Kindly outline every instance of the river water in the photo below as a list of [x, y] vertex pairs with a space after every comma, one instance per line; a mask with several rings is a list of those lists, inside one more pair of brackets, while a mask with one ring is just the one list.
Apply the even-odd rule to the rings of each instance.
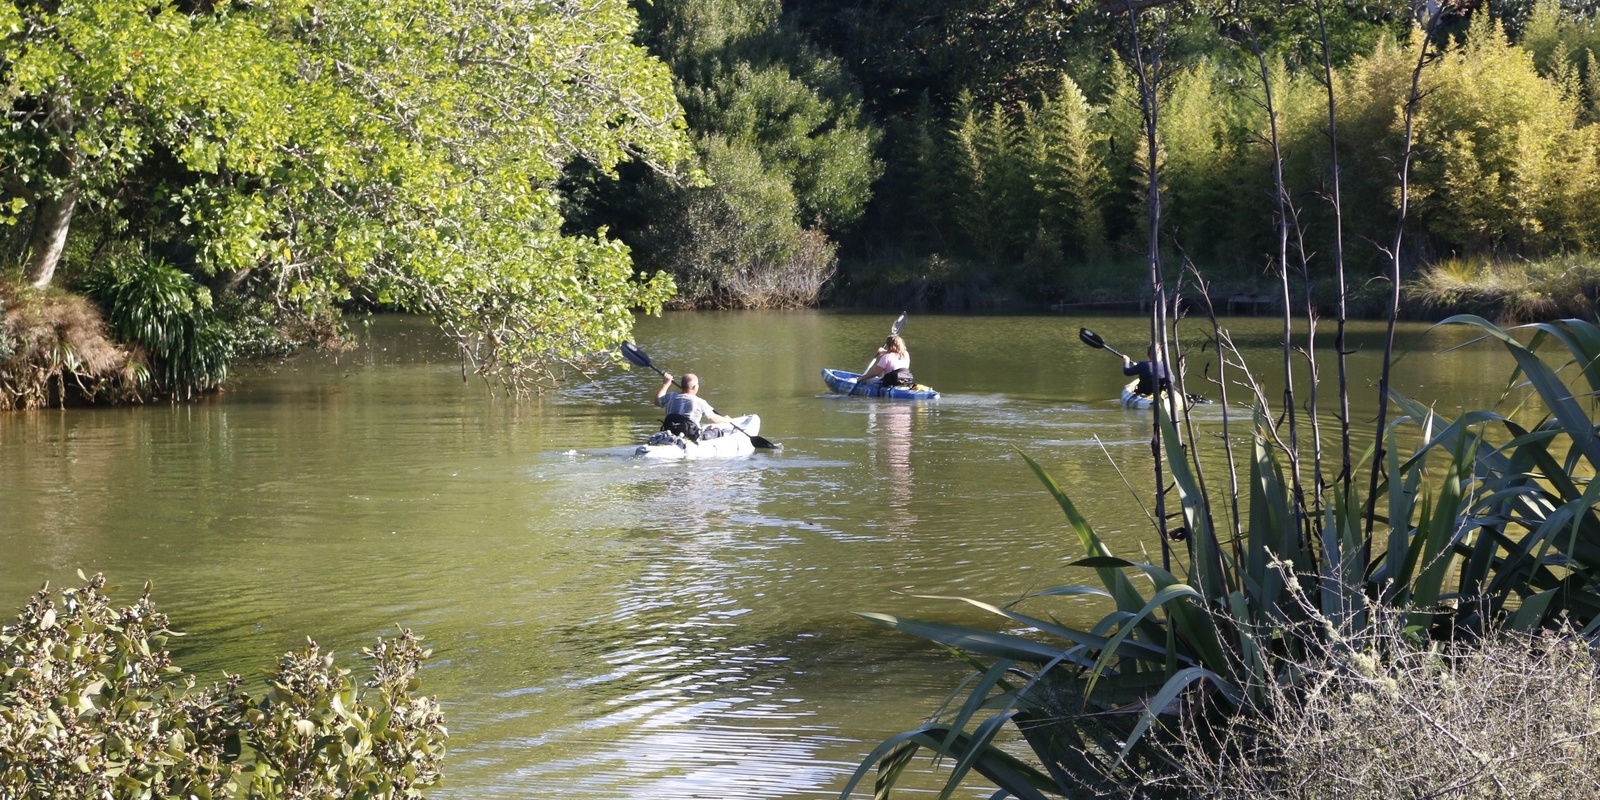
[[[359, 671], [358, 649], [399, 625], [418, 630], [434, 649], [423, 689], [443, 701], [452, 735], [442, 798], [811, 798], [832, 796], [877, 741], [920, 722], [956, 687], [966, 668], [941, 651], [853, 616], [867, 610], [993, 625], [971, 607], [921, 596], [963, 595], [1002, 603], [1032, 589], [1093, 579], [1063, 566], [1080, 552], [1058, 509], [1015, 453], [1020, 448], [1048, 468], [1119, 555], [1153, 560], [1160, 544], [1141, 510], [1150, 480], [1149, 417], [1119, 408], [1120, 361], [1077, 340], [1084, 324], [1123, 352], [1141, 352], [1148, 330], [1142, 317], [913, 315], [905, 332], [918, 379], [943, 391], [940, 401], [912, 404], [828, 395], [820, 368], [863, 369], [894, 314], [806, 312], [678, 313], [639, 321], [635, 340], [666, 370], [699, 372], [703, 395], [726, 414], [760, 413], [762, 434], [784, 448], [724, 462], [646, 463], [630, 453], [660, 422], [648, 401], [660, 379], [644, 369], [612, 368], [541, 397], [511, 398], [466, 379], [450, 345], [422, 320], [376, 317], [353, 350], [240, 369], [225, 393], [195, 404], [0, 414], [0, 612], [8, 619], [41, 584], [72, 585], [77, 570], [105, 573], [130, 602], [147, 579], [177, 629], [176, 663], [208, 680], [226, 669], [254, 676], [310, 636]], [[1396, 387], [1447, 412], [1493, 405], [1511, 371], [1509, 356], [1484, 343], [1448, 352], [1470, 332], [1403, 325]], [[1382, 324], [1360, 323], [1352, 331], [1356, 429], [1371, 438]], [[1275, 319], [1225, 319], [1258, 378], [1272, 383], [1282, 371]], [[1192, 354], [1189, 389], [1218, 396], [1200, 381], [1214, 352]], [[1067, 620], [1097, 618], [1092, 606], [1061, 600], [1050, 609]], [[1220, 405], [1195, 410], [1202, 431], [1219, 431]]]

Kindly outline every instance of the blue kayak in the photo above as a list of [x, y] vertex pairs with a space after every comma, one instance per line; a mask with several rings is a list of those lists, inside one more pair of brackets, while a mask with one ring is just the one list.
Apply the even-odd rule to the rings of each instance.
[[920, 384], [912, 388], [879, 386], [875, 381], [857, 385], [860, 373], [829, 369], [822, 369], [822, 376], [829, 389], [838, 393], [866, 397], [880, 397], [905, 400], [926, 400], [939, 398], [939, 393], [931, 388]]

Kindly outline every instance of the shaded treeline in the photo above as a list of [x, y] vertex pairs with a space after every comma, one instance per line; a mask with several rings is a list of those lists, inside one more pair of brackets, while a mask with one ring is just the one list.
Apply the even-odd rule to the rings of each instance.
[[[649, 46], [670, 63], [712, 186], [677, 186], [652, 176], [579, 197], [571, 218], [590, 228], [603, 221], [632, 246], [639, 269], [673, 272], [686, 304], [763, 305], [807, 302], [807, 292], [746, 292], [740, 286], [823, 279], [836, 247], [840, 269], [827, 288], [834, 302], [957, 308], [1139, 300], [1143, 285], [1145, 155], [1136, 83], [1112, 11], [1035, 0], [918, 2], [693, 0], [640, 7]], [[1586, 256], [1600, 234], [1600, 30], [1590, 9], [1544, 1], [1488, 5], [1454, 23], [1443, 59], [1427, 78], [1428, 111], [1419, 119], [1405, 260], [1408, 280], [1424, 266], [1455, 257], [1494, 264]], [[1196, 6], [1168, 26], [1159, 136], [1165, 232], [1162, 246], [1204, 265], [1217, 293], [1257, 293], [1275, 247], [1271, 137], [1260, 97], [1261, 69], [1204, 8]], [[1339, 113], [1348, 265], [1356, 276], [1381, 274], [1396, 207], [1394, 154], [1403, 131], [1396, 105], [1414, 59], [1408, 6], [1381, 3], [1328, 8], [1329, 44]], [[1286, 183], [1312, 254], [1331, 251], [1325, 95], [1317, 30], [1311, 10], [1291, 4], [1259, 36], [1277, 105]], [[816, 256], [762, 255], [762, 247]], [[1323, 281], [1313, 255], [1310, 280]], [[1578, 280], [1579, 300], [1594, 283]]]

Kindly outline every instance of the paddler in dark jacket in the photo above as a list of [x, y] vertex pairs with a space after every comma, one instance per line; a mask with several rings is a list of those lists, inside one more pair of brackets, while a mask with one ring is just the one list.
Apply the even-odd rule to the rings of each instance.
[[1136, 393], [1143, 396], [1155, 396], [1158, 386], [1163, 391], [1171, 390], [1170, 375], [1165, 364], [1154, 360], [1155, 355], [1153, 346], [1146, 350], [1150, 360], [1135, 362], [1128, 356], [1123, 355], [1124, 364], [1123, 371], [1125, 376], [1138, 376], [1138, 383]]

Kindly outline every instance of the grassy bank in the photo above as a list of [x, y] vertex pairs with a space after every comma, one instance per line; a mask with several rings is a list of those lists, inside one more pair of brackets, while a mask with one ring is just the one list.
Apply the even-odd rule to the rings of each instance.
[[1597, 319], [1596, 307], [1600, 302], [1600, 260], [1590, 256], [1563, 256], [1538, 261], [1489, 259], [1484, 257], [1442, 260], [1421, 270], [1417, 278], [1406, 285], [1404, 294], [1409, 305], [1430, 316], [1445, 316], [1457, 313], [1471, 313], [1505, 323], [1516, 323], [1563, 318]]

